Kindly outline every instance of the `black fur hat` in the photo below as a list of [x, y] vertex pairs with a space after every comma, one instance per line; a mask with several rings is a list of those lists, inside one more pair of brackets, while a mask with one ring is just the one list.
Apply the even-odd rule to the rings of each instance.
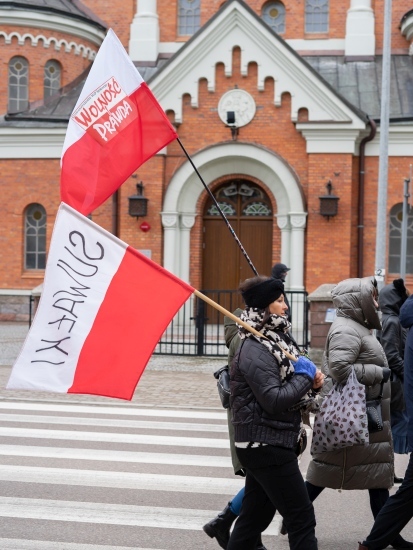
[[252, 307], [263, 309], [276, 300], [284, 293], [284, 285], [280, 279], [270, 278], [253, 286], [242, 292], [242, 296], [246, 305]]

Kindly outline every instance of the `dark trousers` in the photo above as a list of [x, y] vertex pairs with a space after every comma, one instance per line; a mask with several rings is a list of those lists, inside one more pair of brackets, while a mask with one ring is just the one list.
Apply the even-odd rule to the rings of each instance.
[[317, 540], [315, 536], [315, 519], [314, 510], [307, 493], [301, 473], [298, 466], [298, 461], [295, 459], [282, 465], [272, 465], [260, 468], [246, 468], [245, 494], [239, 518], [236, 522], [226, 550], [251, 550], [255, 549], [258, 537], [270, 524], [277, 509], [283, 517], [288, 531], [290, 550], [317, 550]]
[[[375, 519], [381, 509], [387, 501], [389, 497], [389, 491], [386, 489], [369, 489], [370, 505], [372, 513]], [[307, 481], [305, 483], [311, 503], [315, 500], [324, 489], [323, 487], [316, 486]]]
[[397, 492], [389, 498], [376, 517], [372, 530], [363, 544], [372, 550], [381, 550], [387, 547], [394, 540], [400, 532], [413, 517], [413, 453], [411, 453], [408, 466], [404, 478], [404, 480]]

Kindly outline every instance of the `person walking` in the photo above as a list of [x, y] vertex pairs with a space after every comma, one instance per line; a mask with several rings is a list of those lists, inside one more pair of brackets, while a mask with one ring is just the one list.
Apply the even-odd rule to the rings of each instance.
[[[231, 404], [235, 443], [237, 455], [246, 472], [245, 492], [240, 513], [227, 546], [227, 550], [254, 550], [260, 533], [268, 527], [277, 509], [281, 513], [288, 528], [290, 548], [294, 550], [316, 550], [315, 519], [313, 507], [309, 499], [299, 467], [296, 453], [301, 429], [301, 408], [307, 409], [315, 402], [315, 391], [322, 386], [324, 377], [310, 360], [301, 355], [287, 333], [291, 326], [286, 317], [287, 307], [284, 300], [284, 287], [280, 280], [259, 276], [247, 280], [239, 286], [246, 306], [240, 317], [262, 335], [256, 336], [240, 326], [241, 346], [231, 366]], [[293, 363], [288, 357], [294, 357]]]
[[[407, 454], [407, 432], [408, 420], [405, 405], [403, 388], [404, 374], [404, 353], [407, 331], [402, 327], [399, 319], [400, 309], [408, 296], [403, 279], [396, 279], [390, 284], [384, 286], [379, 295], [379, 304], [382, 315], [382, 328], [379, 339], [387, 358], [388, 365], [391, 370], [391, 390], [390, 415], [394, 452], [398, 454]], [[394, 483], [400, 483], [404, 480], [394, 475]]]
[[[215, 538], [221, 548], [226, 549], [230, 536], [230, 530], [234, 522], [237, 518], [240, 512], [245, 490], [244, 486], [228, 503], [222, 511], [213, 519], [203, 526], [204, 532], [211, 538]], [[226, 345], [228, 349], [228, 365], [231, 365], [233, 359], [241, 343], [236, 322], [231, 317], [224, 316], [224, 332]], [[231, 409], [227, 408], [229, 437], [232, 463], [235, 475], [239, 475], [245, 478], [245, 473], [236, 453], [234, 438], [234, 430], [231, 420]], [[256, 545], [255, 550], [267, 550], [262, 542], [261, 536], [259, 536]], [[238, 317], [240, 317], [242, 310], [238, 307], [233, 313]]]
[[[359, 550], [382, 550], [392, 543], [402, 530], [413, 517], [413, 329], [413, 296], [409, 296], [400, 309], [400, 323], [408, 332], [406, 342], [404, 358], [404, 395], [408, 420], [407, 441], [407, 450], [410, 454], [409, 462], [402, 483], [397, 492], [388, 499], [377, 516], [370, 532], [365, 541], [359, 544]], [[409, 545], [404, 548], [413, 548], [413, 542]]]
[[[354, 367], [357, 380], [366, 386], [366, 399], [373, 399], [379, 395], [381, 382], [385, 381], [382, 402], [383, 431], [370, 433], [369, 445], [356, 445], [333, 451], [314, 454], [307, 470], [306, 484], [309, 497], [312, 502], [327, 488], [344, 490], [367, 489], [369, 493], [371, 511], [375, 518], [389, 497], [389, 489], [394, 483], [394, 458], [390, 425], [390, 371], [384, 351], [377, 339], [372, 333], [373, 329], [381, 330], [377, 299], [378, 297], [377, 282], [373, 277], [345, 279], [334, 287], [331, 293], [337, 315], [331, 326], [327, 337], [322, 370], [327, 378], [321, 394], [326, 395], [334, 382], [344, 384]], [[410, 544], [399, 535], [390, 541], [394, 549], [411, 548]]]
[[[271, 277], [281, 280], [284, 285], [287, 276], [290, 269], [285, 264], [281, 263], [276, 263], [272, 268], [271, 273]], [[284, 300], [288, 308], [287, 314], [287, 318], [290, 323], [292, 322], [292, 314], [290, 304], [288, 300], [286, 295], [284, 293]]]

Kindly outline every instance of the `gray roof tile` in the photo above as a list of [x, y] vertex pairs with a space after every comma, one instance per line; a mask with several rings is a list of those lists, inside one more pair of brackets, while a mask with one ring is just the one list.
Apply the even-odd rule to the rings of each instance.
[[52, 13], [58, 13], [73, 18], [85, 21], [104, 30], [108, 29], [108, 25], [104, 22], [79, 0], [15, 0], [0, 0], [0, 10], [12, 8], [25, 10], [30, 9], [36, 11], [40, 11]]

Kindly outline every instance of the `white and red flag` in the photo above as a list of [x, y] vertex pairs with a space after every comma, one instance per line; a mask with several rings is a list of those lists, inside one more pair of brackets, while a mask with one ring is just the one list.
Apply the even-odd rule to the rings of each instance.
[[65, 204], [61, 204], [56, 220], [49, 251], [42, 295], [34, 321], [21, 351], [13, 367], [7, 388], [100, 395], [131, 400], [137, 384], [161, 335], [180, 307], [194, 291], [192, 287], [132, 248]]
[[144, 81], [114, 32], [110, 29], [98, 52], [70, 119], [63, 148], [61, 163], [61, 200], [84, 214], [88, 214], [105, 201], [138, 167], [178, 136], [161, 107]]

